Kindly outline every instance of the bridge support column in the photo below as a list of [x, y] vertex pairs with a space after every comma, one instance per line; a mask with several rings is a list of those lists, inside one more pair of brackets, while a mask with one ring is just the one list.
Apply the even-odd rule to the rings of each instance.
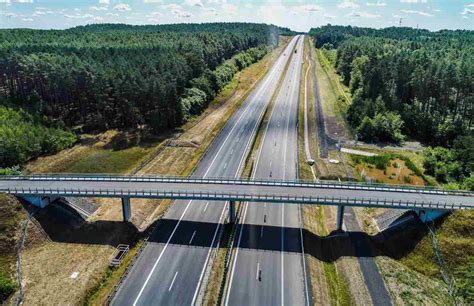
[[130, 221], [131, 213], [130, 198], [128, 197], [124, 197], [120, 200], [122, 200], [122, 206], [123, 220], [124, 222], [128, 222]]
[[233, 200], [229, 201], [229, 223], [233, 224], [235, 221], [235, 201], [231, 201]]
[[337, 215], [337, 230], [342, 230], [344, 216], [344, 212], [345, 206], [341, 205], [338, 206]]

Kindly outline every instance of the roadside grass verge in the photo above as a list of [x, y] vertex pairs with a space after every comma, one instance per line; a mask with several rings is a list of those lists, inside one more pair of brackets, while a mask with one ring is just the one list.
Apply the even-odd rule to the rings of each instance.
[[343, 88], [339, 78], [334, 69], [325, 58], [321, 51], [312, 46], [315, 56], [317, 80], [321, 98], [325, 120], [326, 131], [331, 137], [336, 138], [342, 137], [345, 138], [352, 138], [352, 132], [346, 119], [346, 115], [348, 107], [350, 104], [350, 97]]
[[26, 220], [27, 214], [18, 200], [12, 196], [6, 194], [0, 193], [0, 304], [6, 301], [6, 299], [18, 289], [16, 266], [16, 254], [17, 240], [21, 232], [22, 222]]
[[[336, 262], [324, 262], [312, 257], [311, 255], [306, 254], [306, 259], [309, 274], [311, 278], [312, 294], [313, 303], [317, 305], [321, 304], [326, 305], [350, 305], [352, 301], [346, 279], [337, 272]], [[314, 180], [313, 174], [310, 167], [306, 162], [304, 131], [304, 113], [305, 109], [304, 104], [305, 75], [309, 65], [309, 49], [311, 46], [307, 37], [305, 38], [305, 60], [303, 66], [300, 87], [300, 93], [298, 117], [298, 142], [299, 178], [306, 180]], [[305, 230], [304, 243], [309, 243], [309, 239], [306, 237], [307, 231], [319, 236], [326, 236], [329, 234], [325, 224], [324, 210], [322, 206], [310, 205], [302, 205], [303, 224], [302, 225]], [[308, 138], [310, 142], [310, 150], [312, 154], [318, 154], [315, 131], [316, 126], [310, 123], [315, 123], [314, 104], [314, 96], [312, 90], [312, 74], [310, 70], [308, 74], [307, 84], [308, 92]], [[317, 155], [313, 158], [318, 161]]]
[[104, 304], [108, 297], [109, 293], [113, 291], [116, 284], [118, 284], [128, 267], [137, 254], [140, 249], [145, 242], [143, 240], [139, 240], [134, 246], [130, 247], [129, 251], [124, 258], [121, 264], [117, 268], [107, 267], [103, 274], [101, 279], [92, 287], [88, 290], [83, 300], [80, 304], [85, 305], [94, 305], [99, 306]]
[[126, 173], [135, 167], [135, 165], [140, 163], [150, 153], [150, 149], [141, 147], [132, 147], [124, 150], [102, 149], [104, 150], [96, 149], [90, 150], [86, 156], [77, 162], [65, 168], [60, 172], [71, 173]]

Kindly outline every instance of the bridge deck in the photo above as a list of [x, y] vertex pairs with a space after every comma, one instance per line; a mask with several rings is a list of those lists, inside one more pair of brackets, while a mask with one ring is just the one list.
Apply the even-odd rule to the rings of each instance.
[[294, 204], [300, 203], [311, 204], [360, 206], [365, 207], [384, 207], [410, 209], [474, 209], [474, 193], [458, 191], [448, 191], [437, 189], [408, 188], [370, 185], [335, 183], [314, 183], [304, 182], [227, 180], [213, 179], [163, 178], [163, 177], [150, 178], [115, 176], [96, 177], [78, 176], [41, 176], [39, 177], [6, 177], [0, 179], [0, 192], [21, 195], [50, 195], [74, 197], [113, 197], [154, 198], [210, 200], [226, 200], [260, 202], [274, 202]]

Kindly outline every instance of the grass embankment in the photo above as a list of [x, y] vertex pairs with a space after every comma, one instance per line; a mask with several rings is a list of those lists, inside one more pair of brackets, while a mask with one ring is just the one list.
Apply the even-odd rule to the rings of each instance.
[[116, 268], [108, 267], [103, 275], [101, 280], [97, 284], [87, 291], [87, 292], [80, 304], [87, 305], [104, 305], [104, 301], [106, 301], [109, 295], [115, 286], [120, 280], [135, 257], [145, 242], [141, 240], [131, 247], [129, 251], [124, 258], [120, 266]]
[[[212, 270], [206, 289], [204, 300], [204, 305], [215, 305], [220, 303], [223, 296], [225, 283], [227, 279], [227, 271], [226, 266], [231, 257], [231, 246], [235, 233], [236, 227], [226, 226], [221, 240], [220, 245], [213, 263]], [[267, 123], [269, 119], [280, 87], [287, 70], [287, 64], [277, 85], [277, 88], [273, 94], [270, 102], [259, 124], [256, 135], [251, 145], [243, 167], [241, 177], [244, 178], [250, 178], [253, 170], [255, 160], [256, 160]], [[281, 41], [280, 46], [273, 55], [271, 60], [265, 66], [261, 78], [265, 75], [278, 55], [281, 54], [292, 37], [286, 37]], [[236, 213], [240, 215], [242, 206], [239, 204], [236, 208]]]
[[21, 234], [22, 223], [26, 220], [27, 214], [24, 210], [20, 202], [15, 198], [9, 195], [4, 194], [0, 194], [0, 304], [6, 300], [18, 287], [17, 285], [16, 262], [17, 241]]
[[[352, 301], [346, 279], [337, 270], [336, 263], [332, 262], [324, 262], [306, 253], [306, 260], [311, 280], [312, 290], [312, 297], [314, 305], [350, 305]], [[314, 97], [312, 87], [312, 75], [311, 71], [314, 67], [310, 64], [309, 55], [310, 41], [306, 37], [305, 44], [305, 60], [303, 65], [302, 74], [300, 85], [300, 93], [298, 119], [300, 123], [298, 127], [298, 148], [299, 170], [299, 179], [312, 180], [314, 179], [310, 166], [306, 163], [304, 131], [304, 113], [305, 109], [304, 105], [305, 101], [304, 93], [305, 87], [305, 76], [307, 76], [306, 82], [308, 97], [308, 114], [310, 150], [312, 155], [318, 152], [316, 139], [317, 139], [315, 122]], [[304, 237], [305, 241], [305, 245], [309, 246], [309, 240], [307, 236], [312, 234], [323, 237], [328, 235], [329, 233], [325, 225], [326, 222], [323, 207], [314, 205], [302, 205], [303, 222], [303, 226], [306, 231]], [[308, 67], [311, 70], [307, 73]]]
[[324, 54], [313, 46], [313, 52], [316, 56], [316, 70], [317, 78], [322, 105], [325, 116], [326, 133], [333, 138], [352, 138], [351, 130], [346, 120], [346, 116], [347, 110], [351, 102], [350, 96], [347, 91], [347, 89], [342, 83], [339, 76], [336, 72], [335, 69], [326, 58]]
[[[439, 244], [440, 251], [446, 266], [446, 270], [455, 281], [456, 287], [455, 295], [464, 299], [467, 304], [474, 303], [474, 211], [457, 211], [435, 222], [436, 234]], [[437, 281], [441, 281], [440, 274], [440, 270], [435, 258], [432, 241], [430, 235], [426, 235], [406, 257], [402, 258], [400, 262], [411, 269], [419, 273]]]

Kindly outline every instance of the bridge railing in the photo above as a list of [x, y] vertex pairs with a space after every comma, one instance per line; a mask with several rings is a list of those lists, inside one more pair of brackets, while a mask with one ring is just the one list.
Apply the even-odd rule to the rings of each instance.
[[372, 191], [379, 191], [432, 194], [449, 195], [474, 196], [473, 192], [457, 190], [449, 190], [437, 188], [430, 186], [416, 187], [418, 186], [392, 185], [373, 183], [343, 182], [327, 181], [319, 182], [299, 180], [281, 180], [255, 179], [249, 180], [225, 177], [201, 178], [197, 177], [163, 176], [135, 176], [102, 174], [94, 174], [90, 175], [82, 174], [35, 174], [33, 175], [11, 176], [2, 176], [0, 179], [19, 180], [45, 180], [90, 181], [123, 181], [146, 182], [175, 183], [223, 184], [250, 185], [259, 185], [289, 187], [327, 188], [336, 189], [346, 189]]
[[0, 192], [3, 192], [18, 195], [49, 195], [75, 197], [82, 197], [86, 196], [120, 198], [122, 197], [139, 198], [158, 198], [196, 200], [229, 201], [229, 200], [251, 202], [270, 202], [296, 204], [342, 205], [347, 206], [370, 207], [381, 207], [407, 209], [440, 209], [444, 210], [465, 209], [470, 209], [474, 208], [473, 206], [460, 203], [454, 203], [419, 201], [402, 200], [398, 201], [385, 199], [338, 197], [316, 196], [307, 196], [303, 195], [299, 196], [232, 192], [197, 192], [175, 191], [139, 190], [115, 189], [85, 189], [63, 188], [21, 188], [13, 187], [11, 188], [1, 188]]

